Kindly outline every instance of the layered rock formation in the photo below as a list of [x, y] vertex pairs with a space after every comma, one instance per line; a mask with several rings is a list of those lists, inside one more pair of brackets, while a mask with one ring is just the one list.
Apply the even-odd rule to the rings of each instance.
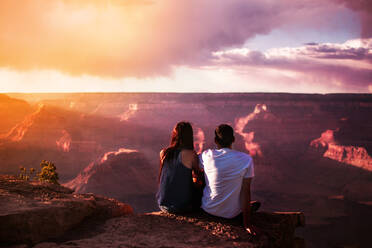
[[[122, 147], [125, 143], [127, 147], [137, 147], [144, 142], [146, 133], [138, 124], [134, 125], [115, 117], [111, 118], [85, 114], [74, 111], [62, 109], [40, 103], [35, 111], [27, 115], [5, 133], [0, 134], [0, 173], [17, 173], [19, 166], [23, 166], [27, 168], [33, 167], [37, 167], [41, 160], [50, 160], [54, 162], [59, 169], [62, 180], [68, 180], [73, 178], [91, 162], [95, 160], [107, 152]], [[147, 135], [149, 138], [146, 140], [151, 140], [153, 136]], [[22, 157], [17, 155], [22, 153]]]
[[15, 177], [11, 176], [0, 175], [0, 244], [26, 243], [33, 244], [51, 238], [55, 238], [60, 236], [70, 229], [79, 225], [87, 218], [108, 218], [131, 214], [133, 214], [133, 209], [128, 205], [120, 202], [116, 200], [91, 194], [72, 194], [71, 190], [61, 186], [52, 184], [44, 184], [37, 182], [31, 182], [20, 180]]
[[321, 151], [324, 150], [323, 156], [337, 161], [359, 167], [368, 171], [372, 171], [372, 158], [367, 152], [366, 148], [357, 146], [339, 144], [335, 139], [335, 133], [339, 132], [339, 129], [334, 130], [327, 130], [321, 134], [321, 137], [312, 141], [309, 146], [315, 147]]
[[143, 154], [135, 150], [121, 148], [116, 151], [106, 153], [98, 160], [89, 164], [78, 176], [64, 185], [78, 193], [94, 193], [116, 198], [125, 201], [136, 196], [145, 195], [151, 195], [151, 201], [154, 201], [154, 194], [157, 185], [156, 180], [157, 171], [149, 166], [149, 163], [146, 159]]
[[[295, 211], [300, 210], [306, 212], [308, 225], [303, 235], [307, 240], [310, 247], [321, 247], [351, 245], [368, 248], [372, 241], [370, 231], [372, 194], [370, 190], [372, 177], [368, 162], [372, 154], [372, 94], [331, 94], [327, 95], [309, 94], [155, 94], [105, 94], [23, 94], [13, 95], [37, 104], [40, 100], [46, 107], [40, 113], [51, 118], [39, 119], [29, 130], [19, 142], [8, 143], [0, 148], [0, 172], [4, 172], [3, 168], [12, 168], [17, 171], [19, 165], [35, 167], [43, 159], [49, 159], [55, 163], [61, 176], [69, 180], [76, 177], [81, 170], [93, 161], [100, 160], [105, 153], [123, 148], [134, 149], [145, 155], [149, 167], [143, 168], [139, 162], [140, 171], [151, 171], [156, 178], [159, 150], [168, 145], [171, 130], [177, 121], [185, 120], [193, 122], [195, 134], [200, 133], [195, 139], [199, 150], [215, 147], [214, 140], [214, 129], [218, 124], [227, 123], [233, 126], [237, 132], [233, 148], [254, 155], [255, 169], [252, 196], [262, 202], [262, 208], [266, 211]], [[326, 143], [315, 146], [315, 141], [327, 130], [333, 130], [334, 144]], [[154, 200], [154, 196], [150, 195], [136, 202], [136, 207], [149, 206]], [[53, 152], [45, 146], [40, 146], [45, 137], [52, 137], [49, 144], [54, 148]], [[94, 177], [101, 186], [104, 179], [97, 170]], [[53, 122], [52, 116], [62, 117], [68, 121]], [[125, 173], [119, 173], [123, 178], [123, 186], [129, 180]], [[40, 125], [41, 119], [54, 125]], [[139, 187], [144, 180], [132, 181]], [[113, 192], [124, 191], [122, 184]], [[144, 211], [156, 211], [154, 207]], [[114, 166], [125, 170], [125, 166]], [[92, 149], [99, 146], [99, 151]], [[107, 175], [111, 173], [101, 172]]]
[[11, 98], [3, 94], [0, 94], [0, 121], [1, 119], [0, 126], [0, 135], [7, 132], [12, 128], [18, 123], [22, 121], [24, 117], [32, 112], [32, 108], [26, 101], [18, 99]]
[[[32, 167], [36, 168], [41, 160], [52, 160], [59, 168], [63, 168], [62, 173], [62, 178], [75, 176], [82, 167], [81, 163], [86, 164], [102, 151], [99, 144], [92, 142], [91, 146], [84, 150], [79, 147], [80, 144], [75, 142], [76, 136], [81, 137], [79, 141], [95, 141], [88, 138], [84, 139], [84, 131], [81, 126], [84, 121], [80, 114], [55, 108], [41, 104], [39, 104], [36, 110], [32, 113], [24, 117], [22, 121], [17, 124], [6, 133], [0, 134], [0, 173], [16, 173], [20, 165], [28, 168]], [[80, 157], [74, 157], [78, 151]], [[22, 153], [22, 156], [17, 155]]]

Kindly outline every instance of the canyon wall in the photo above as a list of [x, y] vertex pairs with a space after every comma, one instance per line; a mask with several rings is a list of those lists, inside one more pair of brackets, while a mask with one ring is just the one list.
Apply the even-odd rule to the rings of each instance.
[[[18, 173], [18, 166], [35, 167], [44, 159], [55, 162], [62, 182], [79, 191], [119, 196], [124, 196], [123, 200], [129, 200], [133, 206], [141, 211], [155, 210], [154, 197], [157, 188], [158, 152], [169, 144], [171, 130], [178, 121], [185, 120], [193, 123], [195, 135], [195, 146], [198, 151], [214, 147], [214, 128], [223, 122], [234, 127], [236, 138], [233, 148], [253, 155], [256, 175], [253, 182], [253, 198], [261, 201], [263, 209], [269, 211], [302, 211], [306, 213], [309, 225], [303, 235], [309, 242], [309, 247], [325, 247], [329, 244], [365, 244], [372, 243], [368, 234], [368, 223], [372, 222], [371, 210], [372, 194], [369, 189], [372, 181], [371, 168], [372, 142], [372, 96], [368, 94], [331, 94], [327, 95], [311, 94], [226, 94], [125, 93], [109, 94], [9, 94], [13, 98], [22, 98], [23, 114], [15, 117], [12, 125], [8, 124], [0, 136], [0, 173]], [[120, 153], [120, 149], [135, 150], [135, 153]], [[106, 161], [101, 162], [107, 153], [111, 154]], [[19, 109], [14, 105], [6, 103], [9, 108]], [[327, 233], [327, 237], [322, 236], [322, 230]], [[132, 196], [126, 195], [125, 187]], [[149, 172], [142, 175], [138, 171]]]

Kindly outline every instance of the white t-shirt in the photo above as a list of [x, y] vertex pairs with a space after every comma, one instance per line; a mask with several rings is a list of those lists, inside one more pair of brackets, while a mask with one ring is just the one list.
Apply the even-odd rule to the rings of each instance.
[[241, 213], [241, 207], [240, 194], [242, 186], [243, 178], [252, 178], [254, 175], [253, 159], [248, 154], [227, 148], [223, 148], [221, 149], [208, 149], [199, 155], [200, 162], [200, 166], [203, 170], [204, 168], [206, 185], [203, 192], [202, 203], [202, 209], [210, 214], [226, 218], [233, 218]]

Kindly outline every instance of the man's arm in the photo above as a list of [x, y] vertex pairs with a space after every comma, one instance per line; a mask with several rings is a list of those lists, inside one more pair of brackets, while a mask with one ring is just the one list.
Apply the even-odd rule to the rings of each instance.
[[194, 152], [193, 155], [192, 171], [192, 175], [193, 179], [194, 182], [197, 186], [202, 187], [204, 183], [204, 173], [202, 169], [200, 167], [200, 163], [198, 155]]
[[251, 191], [250, 189], [252, 178], [243, 178], [243, 180], [241, 192], [241, 204], [243, 216], [243, 223], [244, 227], [250, 234], [254, 234], [253, 231], [252, 229], [251, 231], [252, 226], [251, 219], [251, 204], [250, 206], [251, 198]]

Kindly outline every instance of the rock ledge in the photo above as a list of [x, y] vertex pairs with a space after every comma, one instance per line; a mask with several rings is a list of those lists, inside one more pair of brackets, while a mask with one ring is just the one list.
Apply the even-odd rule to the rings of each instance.
[[[11, 176], [0, 176], [0, 245], [24, 244], [17, 247], [27, 247], [33, 244], [35, 248], [52, 247], [175, 247], [273, 247], [299, 248], [305, 246], [303, 240], [294, 236], [295, 228], [305, 225], [305, 218], [303, 213], [297, 212], [278, 212], [274, 213], [258, 212], [253, 215], [253, 224], [261, 230], [260, 236], [252, 237], [245, 232], [238, 220], [228, 220], [211, 216], [203, 212], [181, 215], [166, 214], [161, 212], [155, 212], [143, 214], [133, 214], [133, 210], [129, 205], [122, 203], [117, 200], [91, 194], [75, 194], [70, 190], [62, 186], [23, 181]], [[88, 220], [100, 220], [92, 222]]]
[[31, 182], [20, 180], [13, 176], [0, 175], [0, 244], [24, 243], [33, 244], [47, 239], [61, 236], [68, 230], [78, 225], [85, 219], [89, 217], [100, 218], [108, 218], [131, 214], [133, 213], [133, 209], [128, 205], [113, 199], [91, 194], [75, 194], [70, 190], [62, 186], [37, 182]]

